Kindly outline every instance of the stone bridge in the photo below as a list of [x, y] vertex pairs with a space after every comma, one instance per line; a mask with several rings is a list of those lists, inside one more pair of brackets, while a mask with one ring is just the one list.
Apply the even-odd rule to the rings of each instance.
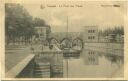
[[72, 48], [76, 46], [78, 47], [79, 46], [81, 48], [83, 48], [84, 44], [82, 39], [77, 37], [78, 38], [72, 39], [68, 38], [64, 38], [60, 40], [54, 37], [50, 38], [46, 41], [50, 44], [48, 45], [51, 45], [56, 44], [59, 48], [63, 49], [64, 48]]

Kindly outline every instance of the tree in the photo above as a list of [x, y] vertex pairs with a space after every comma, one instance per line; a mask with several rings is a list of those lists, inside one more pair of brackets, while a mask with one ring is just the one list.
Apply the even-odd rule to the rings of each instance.
[[102, 36], [108, 36], [109, 34], [113, 34], [118, 35], [116, 34], [124, 35], [124, 27], [122, 26], [115, 26], [114, 28], [110, 28], [103, 30], [99, 30], [99, 35]]
[[44, 20], [39, 18], [34, 18], [34, 26], [45, 26], [46, 24]]
[[33, 24], [33, 17], [31, 16], [30, 15], [26, 10], [27, 9], [22, 8], [24, 7], [19, 4], [15, 4], [11, 3], [12, 4], [6, 4], [5, 7], [5, 31], [6, 39], [8, 40], [7, 42], [11, 41], [11, 40], [15, 42], [15, 40], [20, 38], [21, 37], [25, 39], [26, 40], [30, 39], [35, 32]]

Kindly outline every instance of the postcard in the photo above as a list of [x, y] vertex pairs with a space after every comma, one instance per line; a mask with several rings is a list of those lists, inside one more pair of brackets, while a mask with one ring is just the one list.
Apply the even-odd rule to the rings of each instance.
[[68, 1], [64, 0], [60, 1], [52, 1], [50, 0], [46, 1], [44, 0], [38, 1], [31, 0], [33, 1], [11, 1], [13, 2], [5, 1], [1, 7], [2, 12], [1, 17], [2, 21], [1, 28], [2, 32], [1, 33], [2, 49], [1, 59], [2, 57], [1, 63], [2, 67], [1, 72], [4, 79], [53, 79], [61, 78], [62, 79], [85, 79], [89, 78], [92, 79], [96, 78], [125, 79], [128, 73], [127, 66], [127, 45], [126, 47], [127, 39], [127, 28], [126, 24], [127, 20], [127, 1]]

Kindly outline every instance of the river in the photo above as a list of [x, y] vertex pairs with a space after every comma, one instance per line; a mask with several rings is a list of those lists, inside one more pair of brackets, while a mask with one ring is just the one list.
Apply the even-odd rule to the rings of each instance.
[[68, 78], [107, 78], [116, 77], [120, 78], [124, 76], [123, 73], [124, 75], [123, 71], [124, 73], [123, 64], [124, 64], [123, 60], [123, 56], [111, 55], [107, 53], [103, 53], [91, 50], [84, 49], [80, 55], [80, 57], [79, 58], [75, 58], [63, 59], [63, 77]]

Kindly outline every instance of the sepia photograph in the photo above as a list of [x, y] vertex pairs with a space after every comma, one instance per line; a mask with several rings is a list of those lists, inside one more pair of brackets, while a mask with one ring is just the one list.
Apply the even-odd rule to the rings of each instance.
[[[43, 80], [1, 80], [4, 81], [45, 81]], [[93, 81], [128, 81], [126, 80], [90, 80]], [[51, 80], [54, 81], [75, 81], [73, 80]], [[91, 81], [89, 80], [74, 80], [77, 81]], [[44, 80], [47, 81], [52, 81], [50, 80]]]
[[124, 1], [65, 1], [55, 1], [51, 2], [45, 1], [40, 3], [32, 3], [28, 4], [22, 3], [5, 3], [5, 62], [5, 78], [124, 78], [124, 33], [125, 27], [124, 23], [125, 21], [124, 17], [127, 11], [126, 2]]

